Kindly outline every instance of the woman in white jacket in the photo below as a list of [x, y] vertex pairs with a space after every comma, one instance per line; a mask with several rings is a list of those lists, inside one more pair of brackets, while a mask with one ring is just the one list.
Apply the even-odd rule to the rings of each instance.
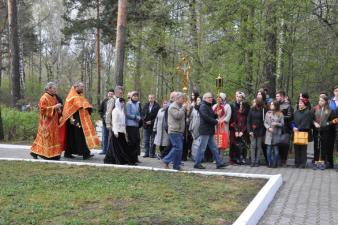
[[125, 104], [125, 100], [123, 98], [119, 98], [119, 104], [116, 104], [114, 109], [112, 112], [112, 131], [113, 135], [110, 139], [108, 150], [105, 158], [103, 163], [118, 164], [127, 164], [134, 165], [137, 163], [133, 159], [133, 153], [131, 149], [129, 149], [126, 139], [126, 118], [124, 108]]

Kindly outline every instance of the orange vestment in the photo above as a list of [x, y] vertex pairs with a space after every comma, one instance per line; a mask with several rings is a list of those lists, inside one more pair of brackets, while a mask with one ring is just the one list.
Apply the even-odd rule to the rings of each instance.
[[32, 152], [44, 157], [49, 158], [60, 156], [63, 150], [63, 146], [61, 142], [59, 123], [59, 116], [55, 105], [58, 104], [57, 98], [47, 93], [46, 93], [40, 98], [39, 107], [40, 111], [40, 115], [38, 131], [36, 138], [31, 148]]
[[92, 108], [92, 106], [85, 97], [77, 93], [74, 87], [72, 87], [66, 99], [65, 104], [63, 110], [62, 117], [60, 122], [60, 126], [64, 125], [68, 119], [70, 119], [78, 110], [81, 122], [81, 127], [83, 131], [88, 149], [92, 149], [100, 146], [100, 142], [98, 137], [97, 136], [93, 125], [91, 119], [90, 115], [87, 109]]

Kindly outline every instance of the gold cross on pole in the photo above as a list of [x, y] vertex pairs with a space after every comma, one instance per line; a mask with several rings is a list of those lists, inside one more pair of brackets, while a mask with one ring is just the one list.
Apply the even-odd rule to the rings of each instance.
[[189, 85], [189, 76], [192, 70], [192, 66], [189, 61], [187, 57], [182, 57], [180, 62], [176, 69], [178, 73], [182, 75], [183, 77], [183, 87], [182, 89], [185, 94], [187, 94]]

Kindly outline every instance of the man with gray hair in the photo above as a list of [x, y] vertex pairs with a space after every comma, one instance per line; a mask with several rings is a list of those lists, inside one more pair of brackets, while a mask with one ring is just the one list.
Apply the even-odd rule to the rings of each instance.
[[165, 168], [168, 169], [169, 167], [169, 163], [173, 161], [173, 169], [177, 170], [181, 170], [181, 165], [183, 146], [183, 142], [185, 127], [185, 114], [189, 109], [188, 105], [184, 105], [185, 98], [184, 94], [180, 92], [176, 92], [175, 98], [175, 102], [171, 104], [168, 110], [168, 132], [170, 140], [171, 146], [172, 146], [169, 154], [162, 159], [165, 165]]
[[59, 160], [64, 147], [61, 140], [61, 130], [59, 127], [59, 119], [62, 113], [62, 104], [56, 96], [57, 88], [56, 84], [53, 82], [48, 82], [45, 88], [45, 92], [40, 99], [39, 104], [40, 115], [38, 132], [35, 140], [32, 146], [30, 155], [35, 159], [39, 157], [46, 159], [50, 159]]
[[[106, 127], [109, 131], [111, 135], [112, 129], [112, 112], [115, 107], [115, 104], [119, 104], [119, 101], [116, 100], [122, 97], [123, 97], [123, 87], [121, 86], [116, 86], [114, 90], [115, 92], [115, 96], [109, 100], [108, 99], [107, 105], [106, 115], [105, 117]], [[109, 136], [111, 136], [110, 134]]]
[[201, 165], [206, 148], [208, 145], [210, 149], [216, 162], [216, 168], [218, 169], [222, 168], [226, 166], [220, 157], [217, 146], [215, 142], [214, 136], [215, 132], [215, 126], [223, 121], [217, 119], [217, 114], [215, 114], [212, 108], [213, 98], [212, 93], [208, 92], [203, 95], [203, 100], [199, 108], [200, 120], [200, 125], [199, 129], [200, 137], [199, 135], [200, 145], [198, 149], [196, 158], [194, 168], [199, 169], [205, 169], [205, 167]]

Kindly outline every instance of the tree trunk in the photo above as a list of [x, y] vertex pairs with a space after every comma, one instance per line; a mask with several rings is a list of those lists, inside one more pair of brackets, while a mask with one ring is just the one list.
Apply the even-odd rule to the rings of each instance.
[[[141, 73], [142, 55], [142, 34], [138, 41], [136, 51], [136, 62], [134, 78], [134, 90], [139, 92], [139, 93], [141, 97], [141, 78], [140, 80]], [[140, 26], [141, 30], [138, 32], [142, 32], [142, 26], [141, 28]]]
[[4, 133], [3, 124], [2, 117], [1, 108], [1, 104], [0, 107], [0, 141], [3, 141], [4, 139]]
[[25, 76], [24, 54], [23, 44], [21, 36], [20, 29], [18, 29], [19, 31], [19, 64], [20, 83], [20, 94], [21, 98], [24, 98], [25, 79]]
[[195, 82], [193, 87], [191, 88], [194, 90], [198, 90], [200, 89], [201, 77], [201, 66], [202, 68], [201, 60], [199, 56], [199, 47], [198, 28], [197, 13], [196, 4], [197, 4], [196, 0], [190, 0], [189, 3], [190, 19], [190, 23], [192, 42], [192, 50], [193, 56], [192, 54], [194, 69], [193, 73]]
[[[43, 53], [42, 48], [43, 50], [42, 44], [43, 46], [42, 39], [42, 28], [41, 21], [39, 24], [39, 76], [38, 78], [40, 87], [42, 84], [42, 55]], [[39, 20], [40, 21], [40, 17]]]
[[252, 95], [254, 91], [253, 84], [253, 49], [252, 51], [254, 38], [253, 30], [254, 28], [252, 24], [253, 24], [254, 16], [254, 8], [252, 5], [248, 5], [248, 9], [242, 9], [241, 18], [241, 39], [242, 57], [242, 61], [244, 68], [244, 81], [242, 78], [240, 81], [241, 84], [243, 84], [249, 95]]
[[22, 98], [20, 91], [20, 66], [19, 47], [20, 49], [19, 41], [17, 17], [17, 4], [16, 0], [8, 0], [8, 18], [9, 28], [10, 38], [9, 36], [10, 41], [9, 45], [10, 45], [11, 70], [11, 82], [12, 80], [11, 86], [12, 102], [12, 106], [15, 107], [17, 106], [17, 102]]
[[254, 71], [253, 64], [253, 60], [254, 36], [254, 31], [255, 27], [254, 23], [255, 9], [253, 5], [251, 3], [249, 10], [249, 20], [248, 39], [248, 48], [246, 53], [247, 63], [247, 80], [249, 84], [249, 95], [254, 94], [253, 75]]
[[100, 106], [101, 96], [101, 64], [100, 45], [100, 29], [99, 25], [100, 7], [100, 1], [98, 0], [96, 0], [96, 6], [97, 20], [96, 39], [96, 58], [97, 76], [97, 104], [98, 108]]
[[21, 26], [20, 28], [21, 24], [20, 15], [23, 13], [20, 13], [21, 8], [21, 4], [23, 4], [23, 2], [22, 0], [18, 0], [17, 5], [17, 22], [18, 20], [17, 28], [18, 32], [19, 50], [19, 64], [20, 82], [20, 92], [21, 98], [24, 98], [25, 80], [26, 80], [25, 73], [24, 54], [24, 49], [22, 37]]
[[276, 85], [278, 88], [279, 89], [284, 89], [285, 85], [284, 84], [285, 79], [282, 72], [283, 63], [284, 47], [285, 42], [284, 40], [284, 36], [285, 28], [284, 19], [281, 19], [281, 30], [279, 33], [279, 43], [277, 57], [276, 62], [277, 66], [276, 71]]
[[3, 62], [3, 52], [2, 37], [0, 33], [0, 90], [2, 86], [2, 78]]
[[265, 49], [265, 56], [263, 68], [263, 77], [266, 82], [264, 83], [264, 87], [268, 88], [271, 96], [274, 96], [276, 92], [276, 46], [277, 42], [276, 19], [276, 12], [274, 4], [274, 1], [268, 1], [266, 9], [266, 22], [265, 39], [266, 44]]
[[115, 79], [116, 85], [124, 86], [123, 85], [123, 78], [124, 62], [125, 54], [126, 34], [126, 14], [127, 0], [119, 0], [118, 3], [118, 13], [117, 24], [116, 45], [116, 52], [115, 73]]

